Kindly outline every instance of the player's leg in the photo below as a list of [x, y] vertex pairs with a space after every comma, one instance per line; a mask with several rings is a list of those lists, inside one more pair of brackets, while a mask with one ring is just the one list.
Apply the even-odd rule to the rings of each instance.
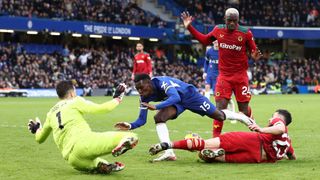
[[245, 114], [252, 119], [253, 119], [253, 115], [251, 107], [249, 106], [249, 102], [238, 102], [239, 111]]
[[105, 160], [101, 158], [97, 158], [94, 160], [94, 164], [97, 164], [97, 168], [96, 168], [92, 171], [95, 172], [102, 174], [107, 174], [113, 172], [117, 172], [122, 170], [126, 167], [125, 166], [123, 163], [119, 162], [109, 163]]
[[110, 163], [104, 159], [100, 158], [92, 159], [94, 160], [87, 158], [82, 158], [77, 156], [78, 153], [73, 151], [74, 152], [69, 155], [68, 162], [72, 167], [76, 169], [76, 170], [89, 172], [94, 173], [108, 174], [112, 172], [123, 170], [125, 166], [121, 163], [120, 162]]
[[227, 108], [229, 110], [235, 112], [235, 104], [233, 100], [232, 101], [232, 97], [229, 101]]
[[207, 97], [210, 101], [210, 90], [211, 88], [209, 84], [205, 84], [205, 97]]
[[240, 81], [236, 83], [234, 91], [235, 93], [236, 100], [238, 105], [239, 111], [252, 118], [253, 117], [252, 114], [251, 107], [250, 109], [249, 103], [251, 99], [251, 93], [249, 87], [248, 79], [247, 77], [243, 77], [243, 78], [239, 80]]
[[211, 88], [214, 88], [210, 85], [212, 84], [212, 79], [211, 78], [207, 76], [205, 80], [205, 97], [207, 97], [210, 101], [210, 92]]
[[217, 148], [219, 149], [204, 149], [200, 151], [198, 155], [199, 155], [199, 158], [208, 163], [217, 162], [226, 162], [225, 159], [225, 150], [221, 148]]
[[262, 160], [261, 153], [262, 155], [262, 143], [259, 137], [259, 134], [252, 132], [230, 132], [228, 133], [223, 134], [219, 137], [220, 139], [220, 144], [219, 148], [221, 148], [225, 150], [225, 161], [229, 163], [252, 163], [261, 162]]
[[[112, 131], [108, 132], [103, 132], [101, 133], [97, 132], [93, 132], [87, 137], [86, 138], [87, 142], [83, 141], [82, 140], [83, 146], [86, 146], [86, 150], [87, 151], [82, 154], [84, 157], [94, 157], [94, 158], [111, 153], [111, 152], [116, 149], [114, 148], [121, 147], [125, 144], [130, 144], [126, 147], [128, 148], [132, 148], [137, 144], [138, 140], [137, 134], [130, 132], [124, 132]], [[114, 156], [117, 156], [121, 154], [116, 155], [113, 153]], [[124, 154], [123, 149], [121, 155], [123, 152]]]
[[[232, 87], [230, 83], [227, 79], [228, 78], [219, 75], [217, 78], [217, 82], [215, 88], [215, 98], [216, 106], [218, 110], [227, 109], [228, 104], [230, 97], [231, 99], [232, 91]], [[221, 134], [223, 126], [223, 121], [221, 121], [218, 119], [214, 118], [213, 125], [213, 137], [217, 137]]]
[[[183, 107], [182, 107], [179, 105], [174, 105], [176, 106], [171, 106], [160, 110], [154, 117], [154, 118], [156, 125], [156, 129], [160, 142], [162, 142], [169, 143], [170, 141], [169, 131], [166, 124], [167, 120], [171, 119], [175, 119], [178, 115], [184, 111]], [[176, 160], [176, 157], [172, 149], [167, 149], [164, 154], [157, 158], [152, 161], [154, 162], [168, 160]]]
[[[211, 117], [214, 119], [213, 124], [213, 132], [212, 136], [214, 137], [218, 137], [221, 134], [224, 122], [216, 118], [213, 118], [214, 117], [216, 116], [214, 115]], [[228, 105], [229, 100], [224, 98], [220, 99], [221, 98], [217, 99], [216, 100], [216, 106], [217, 110], [219, 110], [226, 109]]]
[[154, 155], [162, 151], [170, 149], [179, 149], [192, 151], [194, 150], [201, 151], [205, 146], [205, 140], [201, 138], [189, 138], [191, 139], [186, 139], [170, 142], [169, 143], [165, 142], [159, 143], [154, 145], [149, 149], [149, 153], [152, 155]]
[[[128, 132], [105, 132], [101, 133], [95, 132], [91, 132], [89, 133], [81, 134], [82, 138], [78, 138], [82, 140], [77, 141], [69, 158], [68, 161], [74, 168], [81, 170], [94, 170], [98, 167], [99, 163], [105, 164], [107, 165], [111, 164], [104, 160], [104, 161], [100, 163], [101, 159], [97, 157], [99, 157], [111, 153], [114, 148], [121, 146], [126, 142], [130, 142], [126, 148], [128, 149], [124, 150], [122, 148], [122, 153], [129, 149], [133, 148], [136, 144], [138, 140], [138, 136], [134, 133]], [[115, 170], [116, 166], [113, 166], [113, 170]]]
[[195, 150], [200, 151], [204, 149], [218, 149], [220, 146], [220, 140], [218, 136], [217, 138], [213, 138], [206, 140], [205, 140], [201, 138], [191, 138], [175, 141], [167, 143], [168, 142], [164, 142], [153, 145], [149, 150], [150, 155], [154, 155], [164, 150], [170, 149], [174, 149], [191, 150], [191, 151]]
[[225, 149], [220, 148], [220, 138], [218, 137], [215, 138], [213, 138], [206, 140], [205, 141], [205, 145], [203, 149], [199, 152], [199, 158], [207, 162], [215, 162], [220, 161], [224, 162]]
[[[220, 122], [221, 122], [227, 119], [232, 120], [237, 120], [248, 125], [252, 124], [251, 123], [250, 118], [242, 114], [233, 112], [226, 109], [220, 110], [217, 109], [208, 99], [204, 97], [196, 91], [191, 91], [189, 97], [184, 99], [182, 104], [184, 108], [203, 116], [205, 115], [214, 119]], [[226, 99], [221, 99], [222, 102]], [[225, 102], [226, 106], [227, 102]]]
[[[232, 98], [229, 100], [229, 101], [227, 109], [233, 112], [235, 112], [235, 104]], [[234, 124], [238, 121], [235, 120], [231, 120], [231, 123]]]

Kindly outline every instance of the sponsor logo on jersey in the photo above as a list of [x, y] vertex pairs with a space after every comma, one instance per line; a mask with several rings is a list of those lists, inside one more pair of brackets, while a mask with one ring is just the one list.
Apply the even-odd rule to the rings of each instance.
[[211, 64], [218, 64], [218, 59], [210, 59], [209, 62]]
[[242, 47], [241, 46], [233, 45], [235, 44], [230, 45], [225, 43], [220, 43], [220, 48], [233, 50], [240, 51], [241, 51]]
[[136, 60], [136, 63], [140, 64], [141, 63], [145, 63], [144, 60]]
[[241, 37], [240, 35], [238, 38], [238, 42], [239, 40], [241, 42], [243, 39], [242, 35]]
[[224, 34], [222, 34], [218, 35], [222, 38], [224, 37]]

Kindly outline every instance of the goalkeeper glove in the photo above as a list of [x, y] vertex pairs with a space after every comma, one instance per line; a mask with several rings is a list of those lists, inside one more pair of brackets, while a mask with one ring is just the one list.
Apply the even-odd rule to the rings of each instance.
[[35, 134], [39, 128], [43, 128], [42, 127], [41, 123], [38, 117], [36, 117], [36, 121], [35, 121], [31, 119], [29, 120], [28, 127], [29, 131], [33, 134]]
[[124, 83], [120, 83], [117, 87], [113, 96], [113, 98], [119, 98], [121, 102], [122, 98], [123, 99], [125, 91], [127, 87]]

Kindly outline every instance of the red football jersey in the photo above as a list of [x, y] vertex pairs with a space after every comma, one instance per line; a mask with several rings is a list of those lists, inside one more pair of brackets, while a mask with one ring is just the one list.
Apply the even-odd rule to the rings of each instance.
[[248, 64], [247, 49], [250, 53], [256, 51], [256, 45], [254, 41], [252, 33], [249, 29], [239, 25], [235, 31], [229, 31], [223, 23], [222, 25], [218, 25], [209, 33], [205, 35], [202, 34], [196, 30], [190, 25], [188, 29], [192, 35], [202, 43], [202, 44], [207, 45], [211, 44], [214, 40], [218, 40], [219, 46], [219, 73], [226, 76], [234, 75], [235, 73], [244, 74], [248, 68]]
[[[267, 155], [268, 159], [268, 161], [274, 162], [274, 161], [282, 159], [286, 154], [287, 152], [291, 152], [289, 153], [294, 154], [291, 142], [291, 140], [288, 135], [288, 130], [286, 126], [285, 129], [285, 133], [278, 135], [274, 135], [265, 133], [261, 133], [260, 135], [263, 145], [263, 147]], [[281, 119], [277, 118], [273, 118], [269, 124], [269, 126], [272, 126], [278, 123], [286, 123]]]
[[142, 52], [143, 53], [139, 53], [134, 56], [133, 71], [134, 74], [140, 73], [144, 73], [149, 74], [152, 72], [152, 65], [150, 55], [148, 53]]

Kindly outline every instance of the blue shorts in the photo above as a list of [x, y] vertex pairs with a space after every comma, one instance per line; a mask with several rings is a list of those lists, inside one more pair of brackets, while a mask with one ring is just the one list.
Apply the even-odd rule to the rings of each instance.
[[194, 90], [191, 90], [189, 95], [187, 96], [189, 97], [181, 97], [181, 102], [179, 102], [179, 103], [172, 105], [176, 107], [177, 113], [175, 118], [174, 119], [187, 109], [202, 116], [207, 115], [212, 115], [213, 113], [216, 109], [215, 105], [210, 102], [210, 100], [203, 96], [194, 88]]
[[215, 92], [215, 88], [217, 76], [207, 76], [205, 80], [205, 84], [209, 84], [213, 91], [214, 92]]

